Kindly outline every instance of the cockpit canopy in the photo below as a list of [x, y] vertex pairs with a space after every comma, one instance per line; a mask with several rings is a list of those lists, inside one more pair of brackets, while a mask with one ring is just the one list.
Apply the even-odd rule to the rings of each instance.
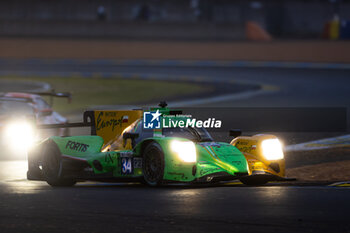
[[[153, 129], [146, 129], [142, 127], [143, 123], [143, 118], [137, 120], [126, 128], [122, 133], [105, 145], [103, 151], [107, 151], [118, 150], [126, 149], [127, 145], [127, 141], [124, 136], [126, 134], [135, 134], [138, 136], [134, 138], [134, 145], [136, 145], [144, 139], [154, 137], [154, 133]], [[195, 142], [213, 141], [212, 137], [206, 129], [202, 128], [188, 127], [189, 128], [174, 127], [172, 128], [162, 128], [162, 137], [176, 137], [185, 138]]]

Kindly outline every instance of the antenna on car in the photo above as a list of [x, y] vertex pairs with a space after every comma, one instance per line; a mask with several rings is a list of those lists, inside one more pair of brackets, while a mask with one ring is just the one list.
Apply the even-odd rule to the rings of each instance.
[[158, 105], [159, 107], [164, 108], [168, 105], [166, 102], [167, 101], [161, 101]]

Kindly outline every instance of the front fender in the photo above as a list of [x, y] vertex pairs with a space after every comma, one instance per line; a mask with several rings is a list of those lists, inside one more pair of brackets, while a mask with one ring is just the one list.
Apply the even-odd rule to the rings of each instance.
[[206, 142], [204, 143], [199, 143], [197, 146], [198, 157], [197, 166], [198, 167], [197, 178], [213, 173], [224, 172], [228, 175], [235, 176], [242, 174], [248, 174], [248, 165], [246, 160], [243, 154], [235, 147], [227, 143], [217, 142]]
[[154, 138], [149, 138], [142, 141], [136, 145], [135, 149], [135, 153], [142, 157], [143, 151], [149, 143], [154, 142], [158, 143], [161, 147], [164, 153], [164, 174], [163, 179], [173, 181], [188, 182], [193, 181], [196, 177], [194, 172], [195, 170], [194, 166], [196, 165], [196, 162], [190, 163], [183, 162], [180, 158], [178, 158], [177, 154], [171, 150], [170, 144], [172, 140], [189, 141], [183, 138], [161, 137], [152, 137]]
[[277, 139], [277, 137], [273, 135], [263, 134], [259, 134], [252, 136], [241, 136], [236, 138], [232, 140], [230, 144], [236, 147], [243, 153], [246, 158], [248, 162], [250, 173], [251, 175], [262, 174], [271, 174], [280, 177], [285, 177], [285, 159], [275, 160], [267, 160], [263, 155], [261, 145], [262, 141], [268, 139]]
[[195, 143], [196, 148], [197, 160], [196, 162], [185, 162], [180, 159], [175, 152], [172, 151], [170, 144], [172, 140], [188, 141], [187, 139], [181, 138], [174, 138], [166, 137], [164, 138], [156, 137], [147, 139], [139, 143], [135, 148], [135, 153], [136, 153], [142, 156], [142, 150], [151, 142], [155, 142], [160, 145], [164, 153], [164, 159], [165, 163], [163, 180], [168, 180], [186, 182], [190, 182], [214, 173], [223, 172], [232, 177], [242, 174], [248, 174], [248, 167], [246, 159], [240, 151], [235, 147], [227, 143], [206, 142], [204, 143]]

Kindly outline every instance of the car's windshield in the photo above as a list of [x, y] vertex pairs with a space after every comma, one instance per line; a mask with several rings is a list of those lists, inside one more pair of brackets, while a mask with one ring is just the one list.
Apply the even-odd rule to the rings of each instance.
[[188, 139], [194, 141], [213, 141], [212, 137], [211, 136], [207, 130], [203, 128], [193, 128], [191, 127], [187, 128], [183, 128], [178, 127], [174, 128], [163, 128], [163, 135], [167, 137], [179, 137]]

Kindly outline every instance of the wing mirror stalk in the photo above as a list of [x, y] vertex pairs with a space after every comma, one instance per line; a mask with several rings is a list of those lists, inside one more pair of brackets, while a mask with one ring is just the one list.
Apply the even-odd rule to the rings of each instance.
[[131, 139], [131, 144], [133, 149], [135, 146], [135, 139], [139, 137], [139, 135], [140, 134], [136, 133], [127, 132], [123, 134], [123, 139], [125, 140], [124, 144], [126, 144], [127, 139]]

